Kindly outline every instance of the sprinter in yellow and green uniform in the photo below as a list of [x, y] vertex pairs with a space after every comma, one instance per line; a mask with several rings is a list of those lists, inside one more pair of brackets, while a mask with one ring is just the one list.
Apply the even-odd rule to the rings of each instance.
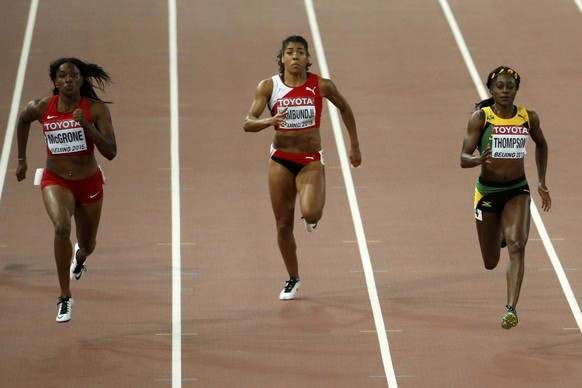
[[[491, 97], [476, 104], [476, 110], [471, 116], [463, 143], [460, 162], [462, 168], [481, 167], [481, 171], [475, 186], [474, 209], [477, 229], [482, 258], [486, 269], [491, 270], [499, 264], [501, 247], [508, 246], [509, 262], [506, 273], [507, 281], [507, 298], [506, 309], [500, 325], [506, 330], [516, 326], [518, 322], [516, 309], [524, 273], [525, 247], [528, 239], [530, 223], [530, 190], [525, 174], [524, 162], [527, 140], [531, 137], [536, 146], [535, 158], [538, 175], [538, 192], [542, 201], [542, 209], [547, 212], [551, 207], [551, 199], [545, 182], [548, 154], [548, 146], [542, 131], [538, 115], [534, 112], [513, 104], [521, 81], [519, 74], [508, 66], [499, 66], [487, 76], [487, 87], [491, 93]], [[478, 148], [479, 154], [473, 155]]]

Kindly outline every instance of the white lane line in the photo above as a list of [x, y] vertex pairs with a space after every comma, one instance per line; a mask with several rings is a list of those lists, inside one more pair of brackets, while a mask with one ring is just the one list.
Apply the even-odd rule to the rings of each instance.
[[582, 0], [574, 0], [575, 3], [579, 9], [582, 14]]
[[[550, 259], [571, 309], [580, 331], [582, 332], [582, 314], [563, 268], [551, 242], [538, 210], [532, 198], [531, 210], [531, 214], [539, 234]], [[481, 99], [489, 98], [485, 88], [481, 82], [477, 72], [473, 61], [455, 18], [451, 10], [447, 0], [439, 0], [442, 9], [465, 61], [467, 68], [471, 74], [476, 88]]]
[[14, 135], [17, 118], [19, 111], [20, 103], [27, 65], [32, 39], [37, 13], [39, 0], [32, 0], [30, 6], [20, 59], [11, 106], [4, 143], [0, 157], [0, 201], [2, 196], [10, 152]]
[[468, 48], [449, 5], [446, 0], [439, 0], [442, 9], [448, 22], [459, 49], [479, 95], [482, 100], [488, 97], [487, 91], [481, 81], [480, 77]]
[[574, 294], [567, 278], [565, 271], [562, 266], [558, 256], [554, 249], [537, 208], [532, 199], [531, 213], [545, 248], [548, 254], [568, 302], [578, 326], [579, 329], [582, 333], [582, 313], [578, 305]]
[[[344, 141], [339, 116], [336, 108], [331, 102], [327, 101], [328, 110], [330, 115], [334, 136], [336, 143], [349, 202], [361, 257], [370, 301], [377, 333], [384, 369], [389, 388], [397, 388], [397, 381], [392, 361], [381, 308], [377, 291], [371, 262], [367, 246], [366, 239], [357, 200]], [[326, 59], [312, 0], [304, 0], [314, 44], [317, 55], [319, 67], [324, 78], [330, 78]]]
[[179, 146], [179, 107], [178, 74], [177, 16], [175, 0], [168, 0], [169, 28], [169, 63], [170, 97], [171, 135], [171, 194], [172, 204], [171, 208], [172, 214], [172, 388], [181, 388], [182, 380], [182, 368], [181, 361], [182, 356], [181, 345], [182, 336], [181, 321], [181, 230], [180, 207], [180, 169]]

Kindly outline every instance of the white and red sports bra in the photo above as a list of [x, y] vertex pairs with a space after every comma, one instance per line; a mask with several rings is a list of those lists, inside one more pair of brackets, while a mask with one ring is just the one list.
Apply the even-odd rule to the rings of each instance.
[[276, 75], [272, 77], [273, 83], [273, 91], [269, 103], [269, 108], [273, 116], [287, 107], [287, 112], [284, 124], [275, 126], [275, 130], [303, 130], [313, 128], [319, 128], [321, 119], [322, 107], [322, 99], [319, 88], [319, 78], [316, 74], [308, 73], [308, 77], [306, 83], [297, 87], [291, 87], [286, 85], [280, 75]]

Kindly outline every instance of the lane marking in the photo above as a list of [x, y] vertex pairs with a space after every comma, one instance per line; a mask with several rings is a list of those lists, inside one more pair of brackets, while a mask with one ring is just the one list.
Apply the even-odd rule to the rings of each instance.
[[[172, 381], [173, 385], [175, 380], [172, 378], [159, 378], [161, 379], [157, 379], [154, 381], [161, 382], [167, 382]], [[199, 381], [199, 378], [192, 377], [188, 378], [186, 377], [180, 380], [183, 381]], [[179, 382], [180, 384], [182, 383], [180, 382]]]
[[[345, 189], [345, 186], [335, 185], [336, 186], [332, 186], [332, 189]], [[354, 188], [359, 189], [366, 189], [369, 187], [367, 186], [354, 186]], [[359, 167], [358, 168], [359, 170]]]
[[[582, 313], [574, 295], [563, 268], [551, 242], [544, 225], [536, 205], [532, 197], [530, 209], [532, 217], [550, 260], [555, 270], [564, 293], [569, 304], [580, 331], [582, 332]], [[459, 48], [464, 59], [475, 86], [481, 99], [486, 99], [488, 95], [484, 86], [481, 82], [480, 78], [461, 32], [447, 0], [438, 0], [441, 6]]]
[[[384, 270], [374, 269], [373, 273], [388, 273], [388, 270]], [[364, 271], [360, 269], [356, 270], [350, 270], [349, 273], [363, 273]]]
[[18, 115], [27, 65], [37, 13], [39, 0], [32, 0], [30, 6], [20, 59], [12, 100], [3, 147], [0, 157], [0, 201], [1, 201], [10, 153]]
[[574, 0], [574, 1], [581, 13], [582, 13], [582, 0]]
[[[172, 167], [160, 167], [155, 169], [157, 170], [155, 171], [171, 171], [172, 169]], [[180, 167], [179, 169], [182, 171], [191, 171], [194, 169], [191, 167]]]
[[[383, 379], [387, 377], [383, 375], [370, 375], [369, 378], [379, 378]], [[414, 377], [414, 375], [410, 375], [406, 374], [408, 375], [397, 375], [398, 378], [410, 378]]]
[[[343, 138], [342, 130], [337, 109], [328, 99], [327, 104], [340, 161], [355, 230], [357, 238], [369, 296], [384, 368], [386, 376], [388, 387], [397, 388], [397, 381], [392, 361], [381, 308], [377, 291], [371, 262], [367, 246], [353, 181]], [[322, 41], [312, 0], [304, 0], [306, 10], [321, 73], [324, 78], [330, 78]]]
[[[386, 330], [387, 333], [399, 333], [404, 331], [401, 329], [393, 329], [391, 330]], [[375, 330], [360, 330], [361, 333], [377, 333], [377, 331]]]
[[[578, 269], [577, 267], [573, 267], [569, 268], [570, 267], [563, 267], [564, 271], [577, 271]], [[537, 271], [555, 271], [555, 269], [553, 268], [542, 268]]]
[[168, 0], [169, 57], [170, 100], [171, 134], [171, 189], [172, 233], [172, 388], [180, 388], [183, 380], [181, 360], [182, 356], [181, 345], [182, 334], [181, 323], [181, 230], [180, 207], [180, 170], [179, 147], [179, 104], [178, 81], [178, 66], [177, 21], [176, 0]]
[[[194, 276], [199, 274], [196, 272], [190, 272], [182, 271], [181, 274], [181, 276]], [[155, 273], [159, 276], [173, 276], [173, 271], [171, 272], [161, 272]], [[183, 288], [182, 291], [184, 290]]]
[[[160, 242], [156, 244], [159, 246], [170, 246], [174, 243], [172, 242]], [[193, 242], [181, 242], [180, 245], [183, 246], [193, 246], [197, 243]]]
[[[372, 243], [381, 243], [381, 240], [368, 240], [365, 242], [369, 244]], [[360, 241], [348, 240], [344, 240], [346, 241], [342, 241], [342, 243], [357, 243]]]

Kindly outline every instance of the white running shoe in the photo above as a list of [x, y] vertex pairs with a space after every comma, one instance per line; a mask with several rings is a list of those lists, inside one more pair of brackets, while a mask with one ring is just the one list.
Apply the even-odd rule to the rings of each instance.
[[290, 278], [286, 283], [285, 287], [284, 288], [281, 292], [279, 296], [280, 301], [281, 300], [290, 300], [294, 299], [297, 292], [300, 288], [301, 287], [301, 283], [299, 278]]
[[311, 232], [310, 233], [314, 231], [317, 225], [317, 223], [309, 223], [304, 219], [303, 218], [307, 232]]
[[71, 320], [72, 307], [74, 303], [74, 299], [72, 297], [66, 298], [59, 298], [59, 302], [56, 304], [59, 306], [57, 315], [55, 320], [59, 323], [63, 323], [67, 322]]
[[85, 265], [85, 263], [79, 264], [77, 261], [77, 253], [80, 249], [78, 243], [76, 243], [74, 249], [73, 259], [70, 268], [70, 279], [78, 281], [82, 276], [83, 274], [87, 269]]

